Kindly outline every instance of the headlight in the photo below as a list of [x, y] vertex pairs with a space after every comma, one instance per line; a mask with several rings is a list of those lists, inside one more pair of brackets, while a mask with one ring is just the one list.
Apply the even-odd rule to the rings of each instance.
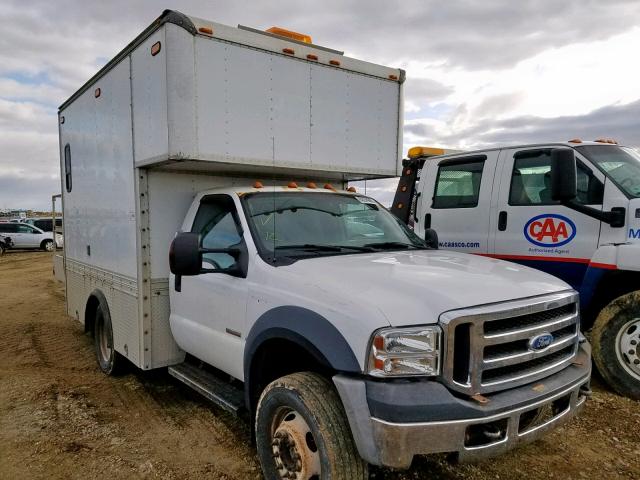
[[440, 362], [441, 328], [435, 325], [431, 326], [404, 328], [389, 328], [381, 329], [375, 332], [372, 339], [368, 365], [368, 374], [378, 377], [429, 376], [439, 375]]

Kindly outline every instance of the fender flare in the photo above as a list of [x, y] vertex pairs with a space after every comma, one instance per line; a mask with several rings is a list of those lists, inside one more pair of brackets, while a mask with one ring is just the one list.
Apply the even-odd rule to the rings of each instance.
[[307, 351], [320, 363], [338, 372], [345, 372], [361, 374], [362, 370], [356, 356], [348, 343], [335, 326], [324, 317], [306, 308], [294, 306], [279, 306], [268, 311], [261, 315], [251, 328], [246, 340], [243, 359], [244, 370], [245, 398], [247, 406], [251, 411], [251, 400], [250, 396], [251, 388], [252, 360], [258, 349], [267, 341], [273, 339], [286, 339], [298, 345]]

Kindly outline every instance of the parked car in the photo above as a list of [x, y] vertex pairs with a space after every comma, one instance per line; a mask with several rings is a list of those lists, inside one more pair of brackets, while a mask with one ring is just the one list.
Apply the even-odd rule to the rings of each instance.
[[[24, 224], [25, 223], [35, 226], [45, 232], [53, 232], [53, 219], [50, 217], [40, 217], [38, 218], [28, 218], [24, 220]], [[62, 218], [58, 217], [55, 221], [56, 226], [58, 229], [62, 228]]]
[[49, 251], [53, 251], [55, 247], [61, 248], [63, 244], [63, 237], [57, 233], [55, 245], [53, 238], [53, 232], [46, 232], [35, 226], [24, 223], [2, 223], [0, 226], [0, 235], [4, 234], [12, 239], [13, 243], [12, 248], [28, 249], [33, 248]]

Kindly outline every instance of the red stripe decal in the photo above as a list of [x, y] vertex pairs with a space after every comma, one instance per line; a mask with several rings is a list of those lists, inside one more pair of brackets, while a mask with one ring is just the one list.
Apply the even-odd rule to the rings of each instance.
[[557, 257], [539, 256], [508, 255], [492, 254], [477, 254], [479, 255], [498, 259], [509, 260], [547, 261], [554, 262], [571, 263], [588, 264], [589, 267], [613, 270], [617, 269], [617, 265], [603, 263], [593, 262], [589, 259], [579, 258]]
[[601, 263], [594, 262], [590, 262], [589, 267], [599, 268], [604, 269], [613, 270], [617, 270], [617, 265]]

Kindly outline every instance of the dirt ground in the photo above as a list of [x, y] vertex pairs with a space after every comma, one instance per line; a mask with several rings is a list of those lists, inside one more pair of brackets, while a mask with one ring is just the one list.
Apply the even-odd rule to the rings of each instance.
[[[260, 479], [261, 475], [255, 452], [250, 443], [248, 424], [216, 408], [174, 381], [164, 372], [134, 372], [119, 378], [109, 378], [100, 373], [94, 358], [92, 339], [84, 334], [80, 324], [64, 315], [64, 289], [53, 280], [50, 254], [14, 251], [0, 257], [0, 479], [52, 478], [77, 479], [97, 478], [226, 479]], [[596, 377], [594, 381], [594, 394], [582, 416], [540, 441], [497, 459], [476, 465], [451, 465], [441, 457], [416, 459], [410, 471], [401, 473], [376, 469], [371, 476], [376, 479], [518, 479], [526, 478], [587, 479], [640, 479], [640, 403], [610, 393]]]

